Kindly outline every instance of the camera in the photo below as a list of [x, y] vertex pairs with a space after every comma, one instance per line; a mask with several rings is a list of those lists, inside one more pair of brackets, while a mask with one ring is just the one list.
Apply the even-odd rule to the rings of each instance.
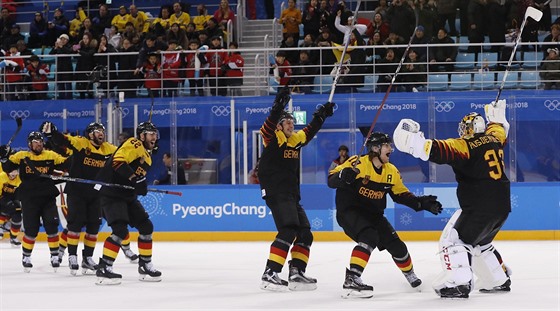
[[102, 79], [107, 77], [107, 68], [106, 66], [98, 65], [88, 74], [87, 75], [91, 83], [97, 83]]

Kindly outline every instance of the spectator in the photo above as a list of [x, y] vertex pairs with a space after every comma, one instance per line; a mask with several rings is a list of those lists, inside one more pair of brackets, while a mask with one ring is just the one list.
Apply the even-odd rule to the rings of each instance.
[[[380, 74], [377, 83], [378, 92], [386, 92], [395, 73], [398, 63], [395, 57], [395, 53], [393, 48], [388, 47], [385, 53], [385, 57], [378, 62], [375, 67], [376, 71], [376, 74]], [[396, 80], [392, 89], [393, 91], [397, 91]], [[399, 77], [396, 79], [400, 79]]]
[[137, 67], [138, 68], [142, 67], [146, 63], [147, 59], [147, 55], [154, 52], [164, 51], [168, 48], [167, 44], [159, 40], [153, 35], [148, 35], [144, 42], [144, 43], [138, 54]]
[[338, 149], [338, 155], [339, 155], [331, 164], [328, 170], [328, 172], [332, 171], [337, 166], [342, 164], [348, 160], [349, 156], [349, 150], [347, 146], [345, 145], [340, 145]]
[[542, 12], [543, 12], [543, 16], [542, 17], [538, 23], [539, 27], [539, 30], [543, 31], [547, 31], [551, 26], [552, 15], [550, 3], [552, 2], [549, 0], [534, 0], [533, 4], [536, 8]]
[[208, 11], [205, 5], [206, 4], [198, 4], [197, 7], [197, 11], [198, 15], [193, 18], [192, 22], [195, 26], [195, 30], [198, 31], [202, 30], [207, 27], [207, 22], [212, 16], [208, 14]]
[[379, 33], [381, 41], [385, 41], [388, 37], [390, 32], [389, 25], [387, 22], [383, 20], [383, 17], [381, 13], [376, 13], [372, 21], [368, 26], [365, 34], [370, 38], [370, 41], [373, 37], [374, 33]]
[[[416, 29], [414, 36], [412, 39], [411, 44], [414, 45], [425, 45], [429, 44], [432, 39], [432, 37], [427, 37], [425, 31], [424, 27], [420, 24]], [[415, 51], [417, 55], [419, 60], [424, 61], [426, 61], [428, 49], [427, 45], [426, 47], [419, 47], [415, 48]]]
[[[361, 24], [355, 24], [352, 29], [352, 21], [354, 17], [350, 16], [345, 20], [342, 19], [342, 12], [338, 10], [335, 20], [335, 26], [338, 31], [343, 34], [343, 38], [342, 43], [344, 45], [351, 35], [352, 31], [355, 30], [359, 32], [360, 38], [366, 31], [368, 26]], [[343, 24], [344, 21], [344, 26]]]
[[219, 8], [214, 12], [213, 16], [216, 20], [219, 26], [222, 30], [226, 30], [227, 28], [227, 23], [231, 20], [233, 24], [235, 21], [235, 13], [229, 8], [229, 4], [227, 0], [221, 0]]
[[468, 32], [469, 46], [468, 51], [473, 53], [482, 52], [482, 46], [475, 44], [480, 44], [484, 42], [484, 36], [486, 31], [487, 7], [487, 0], [469, 0], [468, 10], [469, 26], [469, 34]]
[[175, 22], [171, 26], [167, 33], [166, 38], [167, 36], [167, 42], [176, 41], [177, 45], [180, 49], [187, 48], [188, 44], [188, 40], [186, 35], [186, 31], [182, 28], [180, 27], [179, 23]]
[[490, 51], [495, 52], [500, 52], [505, 43], [506, 25], [506, 21], [505, 10], [504, 6], [500, 4], [500, 0], [487, 0], [487, 17], [485, 21], [486, 23], [487, 31], [486, 31], [489, 38], [490, 43], [500, 45], [495, 45], [491, 46]]
[[306, 9], [304, 10], [302, 20], [303, 26], [303, 35], [305, 36], [309, 34], [313, 35], [313, 37], [317, 37], [319, 35], [319, 31], [321, 26], [321, 18], [320, 11], [318, 7], [318, 0], [309, 0], [308, 4], [306, 5]]
[[455, 62], [457, 54], [457, 48], [458, 47], [451, 45], [455, 43], [454, 40], [447, 36], [447, 32], [444, 28], [440, 28], [438, 32], [437, 36], [432, 39], [431, 43], [433, 46], [429, 48], [428, 52], [429, 66], [429, 70], [432, 72], [436, 72], [440, 71], [449, 72], [453, 71], [454, 66], [453, 63]]
[[[189, 43], [191, 41], [189, 40], [197, 39], [198, 41], [198, 32], [196, 31], [196, 27], [194, 23], [189, 23], [187, 26], [186, 31], [185, 33]], [[184, 47], [186, 47], [185, 45]]]
[[374, 14], [381, 14], [381, 15], [384, 21], [385, 20], [387, 19], [387, 13], [389, 9], [389, 7], [387, 1], [388, 0], [379, 0], [379, 4], [377, 8], [374, 10]]
[[95, 34], [101, 34], [105, 33], [105, 30], [110, 28], [112, 23], [112, 16], [111, 18], [108, 8], [109, 7], [105, 4], [101, 4], [99, 7], [98, 16], [97, 16], [92, 19], [93, 27]]
[[341, 77], [340, 81], [343, 87], [337, 88], [337, 92], [346, 92], [348, 93], [357, 92], [356, 88], [363, 87], [364, 79], [364, 74], [366, 71], [366, 53], [364, 48], [365, 44], [361, 34], [358, 29], [354, 29], [350, 36], [350, 42], [349, 46], [352, 46], [352, 49], [348, 51], [350, 56], [349, 69], [345, 75]]
[[[333, 68], [333, 64], [337, 61], [331, 49], [321, 49], [319, 58], [320, 62], [321, 74], [329, 74]], [[318, 47], [331, 47], [334, 40], [334, 36], [333, 36], [328, 28], [323, 28], [321, 31], [321, 35], [317, 38], [316, 43]]]
[[19, 40], [24, 40], [25, 38], [20, 32], [20, 26], [17, 24], [13, 24], [11, 28], [10, 33], [8, 36], [4, 37], [2, 44], [4, 50], [8, 50], [12, 45], [16, 45]]
[[82, 39], [85, 33], [90, 33], [93, 39], [94, 38], [98, 38], [101, 33], [97, 33], [95, 28], [93, 27], [93, 23], [91, 19], [88, 17], [86, 17], [83, 22], [81, 28], [79, 29], [78, 36], [74, 37], [70, 36], [71, 42], [71, 43], [76, 44]]
[[243, 74], [244, 60], [239, 51], [237, 51], [238, 47], [237, 42], [230, 42], [229, 48], [230, 52], [224, 63], [226, 80], [226, 85], [228, 86], [231, 96], [242, 96], [241, 89], [242, 84], [243, 86]]
[[24, 40], [20, 40], [16, 42], [16, 46], [20, 55], [21, 56], [26, 58], [25, 61], [26, 66], [28, 64], [28, 60], [27, 57], [34, 55], [32, 51], [27, 46], [27, 45]]
[[118, 55], [119, 70], [118, 73], [118, 87], [119, 91], [124, 91], [125, 95], [125, 98], [136, 98], [136, 90], [138, 83], [138, 75], [135, 75], [136, 64], [138, 57], [136, 54], [128, 54], [131, 53], [138, 52], [138, 50], [132, 43], [130, 39], [124, 38], [122, 42], [122, 46], [119, 51], [123, 53], [123, 54]]
[[281, 85], [287, 85], [292, 75], [291, 64], [287, 61], [286, 56], [286, 51], [278, 51], [275, 57], [274, 63], [271, 64], [270, 72], [274, 75], [275, 80]]
[[[81, 28], [82, 28], [83, 22], [87, 17], [85, 13], [81, 7], [78, 7], [76, 11], [76, 15], [74, 19], [72, 19], [69, 23], [69, 29], [68, 33], [71, 38], [72, 38], [72, 42], [78, 42], [79, 40], [80, 39], [73, 40], [76, 38], [81, 38], [81, 36], [79, 36]], [[90, 18], [89, 20], [88, 30], [92, 25]], [[83, 35], [83, 31], [81, 34]]]
[[[345, 2], [343, 0], [339, 0], [335, 6], [334, 10], [335, 11], [331, 10], [332, 13], [328, 22], [330, 28], [335, 37], [335, 42], [339, 44], [344, 44], [343, 40], [346, 34], [337, 29], [336, 24], [336, 17], [339, 16], [341, 22], [346, 21], [352, 16], [352, 12], [346, 8]], [[344, 22], [345, 26], [348, 23]]]
[[395, 58], [400, 59], [405, 49], [404, 47], [395, 47], [398, 45], [405, 45], [407, 44], [404, 38], [400, 36], [396, 33], [391, 31], [388, 37], [384, 42], [384, 45], [389, 46], [391, 46], [395, 54]]
[[9, 35], [10, 35], [11, 29], [13, 24], [15, 24], [15, 20], [14, 16], [12, 16], [7, 8], [3, 7], [0, 12], [0, 41], [4, 43], [4, 38]]
[[549, 48], [547, 51], [548, 55], [542, 63], [540, 67], [540, 72], [539, 74], [544, 83], [544, 90], [551, 90], [554, 86], [558, 90], [560, 90], [560, 58], [559, 56], [560, 52], [558, 48]]
[[295, 48], [299, 47], [297, 45], [298, 40], [293, 36], [288, 36], [281, 42], [280, 49], [286, 52], [286, 60], [291, 64], [296, 64], [299, 60], [299, 51]]
[[204, 29], [210, 38], [215, 37], [219, 37], [223, 38], [224, 36], [224, 32], [218, 24], [217, 20], [213, 17], [207, 21], [207, 27]]
[[30, 99], [35, 100], [42, 100], [46, 99], [46, 92], [48, 88], [47, 75], [50, 71], [48, 65], [40, 63], [38, 56], [34, 55], [29, 58], [29, 65], [27, 65], [26, 69], [30, 77], [31, 82], [30, 95]]
[[393, 0], [387, 12], [387, 19], [390, 26], [390, 30], [398, 35], [403, 38], [410, 38], [413, 34], [415, 22], [416, 19], [413, 10], [405, 0]]
[[144, 83], [145, 87], [148, 91], [150, 97], [160, 97], [160, 91], [162, 88], [162, 81], [161, 77], [162, 69], [160, 63], [158, 54], [155, 52], [148, 53], [147, 60], [142, 67], [142, 71], [144, 75]]
[[190, 23], [191, 19], [190, 15], [186, 12], [184, 12], [181, 3], [177, 2], [176, 1], [173, 5], [173, 13], [170, 17], [170, 22], [171, 24], [176, 23], [178, 23], [181, 29], [185, 30], [186, 29], [186, 25]]
[[227, 56], [227, 53], [222, 46], [220, 37], [215, 36], [211, 38], [211, 44], [209, 49], [206, 53], [206, 57], [208, 61], [209, 66], [206, 72], [211, 95], [214, 96], [218, 95], [221, 96], [227, 96], [227, 87], [224, 80], [222, 67]]
[[541, 46], [543, 53], [543, 59], [547, 57], [548, 55], [548, 49], [553, 48], [560, 48], [560, 24], [553, 24], [550, 29], [550, 34], [546, 36], [543, 40], [543, 44]]
[[424, 26], [425, 30], [425, 37], [431, 38], [434, 34], [439, 26], [438, 23], [438, 11], [436, 5], [435, 0], [415, 0], [415, 7], [417, 11], [418, 17], [418, 24]]
[[105, 74], [100, 76], [100, 84], [98, 89], [102, 89], [106, 91], [111, 91], [115, 88], [118, 79], [117, 66], [117, 58], [114, 54], [117, 52], [116, 48], [110, 45], [107, 37], [104, 33], [100, 38], [95, 57], [95, 62], [96, 64], [105, 68]]
[[76, 89], [79, 93], [80, 99], [93, 98], [93, 93], [91, 87], [91, 83], [95, 81], [90, 81], [90, 74], [95, 66], [95, 59], [94, 55], [97, 51], [98, 43], [92, 36], [90, 33], [86, 32], [80, 42], [72, 47], [73, 51], [79, 54], [77, 58], [74, 80], [77, 81], [76, 85]]
[[312, 93], [312, 87], [314, 82], [314, 78], [318, 73], [318, 67], [310, 60], [309, 51], [307, 50], [300, 50], [299, 55], [299, 61], [293, 70], [293, 78], [295, 81], [296, 88], [299, 90], [299, 93], [310, 94]]
[[116, 15], [112, 18], [111, 25], [116, 26], [117, 26], [118, 30], [118, 32], [123, 32], [127, 23], [132, 21], [129, 14], [127, 12], [127, 8], [123, 5], [122, 4], [119, 8], [119, 14]]
[[372, 37], [368, 42], [368, 46], [372, 47], [374, 48], [367, 48], [366, 53], [371, 59], [368, 60], [368, 63], [374, 63], [373, 58], [378, 59], [380, 59], [384, 57], [385, 53], [385, 47], [381, 39], [381, 36], [379, 32], [375, 32]]
[[446, 24], [449, 26], [449, 34], [452, 36], [458, 36], [459, 34], [456, 28], [457, 3], [456, 0], [437, 0], [437, 10], [439, 22], [438, 29], [445, 28]]
[[129, 21], [132, 22], [137, 33], [144, 35], [148, 32], [150, 24], [149, 25], [149, 20], [145, 12], [141, 11], [137, 9], [136, 5], [133, 4], [129, 6]]
[[278, 24], [279, 23], [283, 25], [283, 31], [282, 29], [284, 39], [286, 39], [290, 36], [299, 39], [300, 34], [299, 33], [299, 26], [302, 21], [302, 14], [300, 10], [296, 6], [295, 0], [288, 0], [288, 8], [282, 11], [281, 16], [278, 20]]
[[5, 56], [3, 63], [5, 67], [4, 69], [6, 85], [7, 91], [6, 95], [6, 99], [9, 101], [15, 100], [20, 98], [21, 84], [23, 80], [23, 76], [22, 74], [25, 67], [23, 58], [20, 57], [16, 44], [12, 44], [9, 48], [8, 52]]
[[155, 19], [152, 23], [150, 28], [153, 33], [157, 36], [163, 36], [169, 28], [171, 24], [170, 15], [170, 9], [168, 6], [164, 5], [163, 7], [162, 5], [160, 12], [159, 17]]
[[418, 92], [418, 88], [424, 85], [426, 81], [426, 67], [423, 61], [420, 61], [416, 49], [410, 49], [404, 63], [402, 80], [405, 82], [405, 87], [407, 92]]
[[[170, 152], [164, 152], [162, 159], [163, 163], [166, 169], [166, 171], [161, 174], [153, 183], [155, 185], [168, 185], [172, 184], [172, 174], [171, 170], [172, 166], [172, 158]], [[177, 185], [183, 185], [187, 184], [185, 176], [185, 172], [183, 167], [177, 162]]]
[[121, 36], [122, 38], [126, 38], [130, 40], [132, 42], [135, 37], [139, 37], [140, 35], [137, 31], [132, 22], [128, 22], [125, 26], [125, 31], [123, 32]]
[[299, 46], [301, 51], [301, 49], [305, 49], [307, 52], [309, 56], [309, 61], [314, 64], [317, 64], [319, 59], [319, 52], [316, 48], [317, 46], [315, 42], [315, 40], [312, 34], [309, 34], [305, 35], [304, 39], [301, 45]]
[[196, 39], [194, 39], [189, 42], [189, 51], [185, 55], [184, 59], [186, 70], [186, 78], [189, 80], [190, 96], [204, 96], [203, 83], [202, 75], [200, 74], [201, 68], [206, 65], [207, 61], [204, 53], [200, 53], [199, 49], [200, 47], [200, 42]]
[[[73, 73], [72, 56], [57, 56], [55, 62], [57, 67], [55, 74], [57, 93], [57, 99], [72, 99], [73, 95], [72, 85], [73, 77]], [[49, 54], [54, 55], [68, 55], [74, 53], [69, 43], [69, 36], [66, 34], [62, 34], [56, 41], [54, 47]]]
[[199, 41], [201, 46], [209, 46], [211, 45], [210, 38], [206, 30], [205, 30], [198, 32], [198, 41]]
[[[120, 48], [121, 44], [122, 38], [121, 34], [118, 32], [118, 28], [117, 27], [113, 25], [110, 31], [107, 35], [108, 42], [112, 47], [116, 49]], [[129, 21], [125, 27], [125, 32], [127, 28], [127, 27], [135, 29], [132, 23], [130, 22]]]
[[320, 33], [322, 29], [330, 28], [329, 22], [331, 19], [331, 13], [328, 7], [328, 3], [327, 0], [321, 0], [319, 7], [319, 11], [318, 13], [320, 17], [320, 23], [319, 31]]
[[179, 69], [181, 66], [180, 51], [178, 51], [178, 45], [176, 40], [170, 40], [168, 43], [168, 48], [166, 53], [162, 55], [162, 67], [163, 85], [164, 97], [178, 97], [178, 90], [181, 80], [179, 73], [180, 73]]
[[48, 31], [47, 22], [44, 18], [41, 12], [36, 12], [33, 20], [30, 24], [30, 35], [28, 43], [30, 48], [39, 48], [47, 45], [47, 37]]

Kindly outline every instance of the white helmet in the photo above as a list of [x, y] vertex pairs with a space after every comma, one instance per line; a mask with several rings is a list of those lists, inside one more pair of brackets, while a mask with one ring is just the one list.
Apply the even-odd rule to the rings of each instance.
[[486, 124], [484, 118], [479, 114], [475, 112], [471, 112], [463, 117], [459, 124], [458, 129], [458, 133], [461, 138], [467, 139], [473, 137], [475, 134], [484, 133], [486, 129]]

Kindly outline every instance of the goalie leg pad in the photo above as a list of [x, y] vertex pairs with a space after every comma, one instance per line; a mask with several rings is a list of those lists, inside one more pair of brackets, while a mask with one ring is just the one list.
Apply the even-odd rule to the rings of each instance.
[[507, 272], [507, 267], [502, 263], [496, 250], [491, 244], [480, 246], [475, 247], [475, 254], [472, 259], [472, 265], [474, 274], [478, 277], [477, 281], [480, 288], [486, 290], [491, 290], [495, 287], [501, 286], [509, 280], [509, 275]]

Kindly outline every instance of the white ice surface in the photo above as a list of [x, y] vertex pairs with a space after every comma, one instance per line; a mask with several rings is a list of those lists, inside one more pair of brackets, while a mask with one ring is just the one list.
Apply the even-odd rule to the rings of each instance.
[[[437, 255], [437, 242], [407, 242], [417, 275], [424, 281], [421, 293], [411, 288], [386, 252], [374, 251], [362, 279], [374, 287], [374, 298], [348, 301], [340, 298], [344, 273], [354, 244], [350, 242], [318, 242], [313, 245], [307, 274], [318, 279], [318, 290], [311, 292], [292, 292], [280, 293], [266, 292], [259, 289], [260, 279], [268, 254], [270, 242], [194, 242], [190, 243], [170, 242], [154, 242], [153, 263], [163, 274], [163, 281], [158, 283], [139, 282], [137, 278], [137, 265], [128, 262], [120, 252], [114, 267], [115, 272], [123, 274], [122, 284], [114, 286], [95, 286], [95, 276], [71, 276], [68, 269], [67, 254], [56, 274], [50, 266], [47, 243], [37, 243], [32, 256], [33, 268], [30, 273], [24, 273], [21, 263], [21, 248], [14, 248], [4, 239], [0, 244], [0, 310], [136, 310], [269, 310], [407, 310], [560, 310], [560, 241], [498, 241], [494, 243], [506, 262], [513, 270], [511, 292], [506, 294], [484, 294], [474, 291], [468, 300], [442, 300], [431, 290], [431, 283], [441, 269]], [[95, 253], [97, 259], [101, 253], [102, 244], [98, 243]], [[287, 277], [286, 267], [281, 276]], [[136, 243], [131, 246], [136, 252]]]

